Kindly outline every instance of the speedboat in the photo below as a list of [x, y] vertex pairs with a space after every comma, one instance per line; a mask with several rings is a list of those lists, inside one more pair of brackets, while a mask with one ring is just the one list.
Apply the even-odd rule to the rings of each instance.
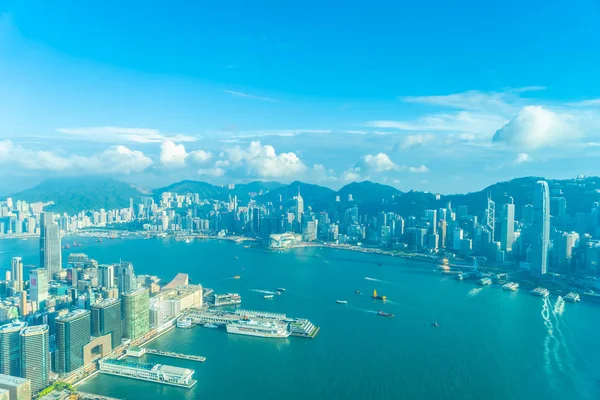
[[360, 294], [362, 293], [358, 290], [356, 290], [355, 292], [356, 294]]
[[263, 299], [273, 299], [274, 296], [271, 294], [267, 295], [262, 296], [265, 298]]
[[432, 327], [438, 328], [439, 326], [438, 322], [436, 321], [430, 325], [434, 326]]
[[218, 325], [212, 323], [208, 323], [203, 326], [206, 328], [211, 328], [213, 329], [218, 328]]
[[388, 313], [382, 312], [384, 311], [379, 311], [378, 314], [380, 316], [389, 317], [393, 317], [394, 315], [395, 314]]
[[347, 301], [345, 300], [336, 300], [336, 303], [341, 304], [347, 304]]

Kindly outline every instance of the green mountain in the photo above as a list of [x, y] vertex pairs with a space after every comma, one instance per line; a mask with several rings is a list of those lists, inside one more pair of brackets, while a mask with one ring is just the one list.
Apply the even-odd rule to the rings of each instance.
[[213, 185], [205, 182], [199, 181], [186, 180], [177, 182], [168, 186], [156, 189], [153, 192], [157, 200], [163, 192], [175, 192], [179, 194], [196, 193], [203, 199], [212, 199], [225, 200], [227, 197], [227, 190], [222, 187]]
[[72, 214], [85, 210], [110, 209], [128, 207], [130, 198], [139, 201], [139, 197], [145, 195], [142, 190], [133, 185], [110, 178], [100, 177], [78, 177], [76, 178], [59, 178], [47, 180], [32, 188], [13, 194], [13, 198], [30, 202], [55, 202], [44, 209], [60, 213], [66, 212]]
[[310, 205], [317, 209], [321, 209], [329, 203], [335, 201], [335, 191], [327, 187], [295, 181], [288, 185], [284, 185], [269, 192], [264, 195], [257, 198], [258, 202], [271, 202], [274, 204], [279, 204], [283, 201], [283, 204], [290, 204], [293, 202], [293, 198], [300, 192], [306, 206]]

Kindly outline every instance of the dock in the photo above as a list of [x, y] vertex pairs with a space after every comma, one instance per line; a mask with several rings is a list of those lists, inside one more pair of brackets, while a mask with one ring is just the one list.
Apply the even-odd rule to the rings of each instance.
[[175, 358], [193, 361], [202, 362], [206, 362], [206, 357], [173, 352], [156, 350], [157, 349], [144, 348], [146, 354], [158, 355], [159, 356]]

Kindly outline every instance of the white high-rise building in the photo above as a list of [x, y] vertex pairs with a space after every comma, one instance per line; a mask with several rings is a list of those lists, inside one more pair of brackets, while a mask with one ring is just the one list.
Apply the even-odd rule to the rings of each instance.
[[40, 267], [46, 269], [48, 272], [48, 277], [51, 281], [55, 272], [59, 272], [62, 267], [61, 250], [61, 239], [59, 227], [54, 221], [53, 214], [51, 213], [42, 213], [40, 220]]
[[98, 265], [98, 285], [107, 289], [114, 287], [114, 265]]
[[550, 205], [549, 188], [546, 181], [538, 181], [535, 186], [535, 190], [533, 194], [533, 216], [532, 231], [531, 258], [531, 268], [532, 274], [539, 277], [543, 276], [547, 271], [549, 246], [550, 244]]
[[503, 204], [503, 208], [501, 224], [501, 235], [500, 239], [501, 245], [501, 249], [506, 252], [511, 252], [513, 243], [515, 239], [514, 234], [514, 223], [515, 205], [511, 203], [507, 204]]
[[17, 293], [23, 290], [23, 265], [21, 257], [13, 257], [11, 264], [11, 277], [12, 279], [14, 292]]

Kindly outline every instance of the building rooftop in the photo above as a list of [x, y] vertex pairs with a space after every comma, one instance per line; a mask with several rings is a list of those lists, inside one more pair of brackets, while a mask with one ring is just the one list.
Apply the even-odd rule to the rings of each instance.
[[48, 325], [38, 325], [36, 326], [32, 326], [28, 327], [21, 331], [21, 335], [24, 336], [35, 335], [40, 334], [47, 333], [49, 329]]
[[104, 308], [117, 303], [121, 301], [120, 300], [116, 298], [105, 298], [107, 299], [103, 299], [96, 302], [90, 307], [94, 308]]
[[26, 327], [27, 327], [27, 323], [26, 322], [14, 321], [16, 322], [6, 324], [1, 326], [0, 327], [0, 333], [11, 333], [20, 331]]
[[133, 290], [129, 292], [123, 293], [122, 296], [134, 296], [142, 292], [147, 291], [148, 291], [148, 289], [144, 287], [140, 287], [140, 288]]
[[164, 373], [184, 377], [192, 375], [194, 371], [189, 369], [177, 367], [176, 366], [164, 365], [159, 365], [159, 370]]
[[55, 321], [58, 322], [67, 322], [83, 317], [88, 314], [90, 314], [89, 310], [80, 309], [76, 309], [67, 314], [63, 316], [58, 317]]
[[29, 379], [22, 378], [8, 375], [0, 374], [0, 384], [17, 385], [19, 385], [25, 383], [29, 381]]
[[178, 273], [176, 277], [168, 284], [163, 288], [163, 290], [167, 290], [176, 288], [177, 286], [188, 285], [189, 281], [189, 277], [188, 274], [182, 273]]

